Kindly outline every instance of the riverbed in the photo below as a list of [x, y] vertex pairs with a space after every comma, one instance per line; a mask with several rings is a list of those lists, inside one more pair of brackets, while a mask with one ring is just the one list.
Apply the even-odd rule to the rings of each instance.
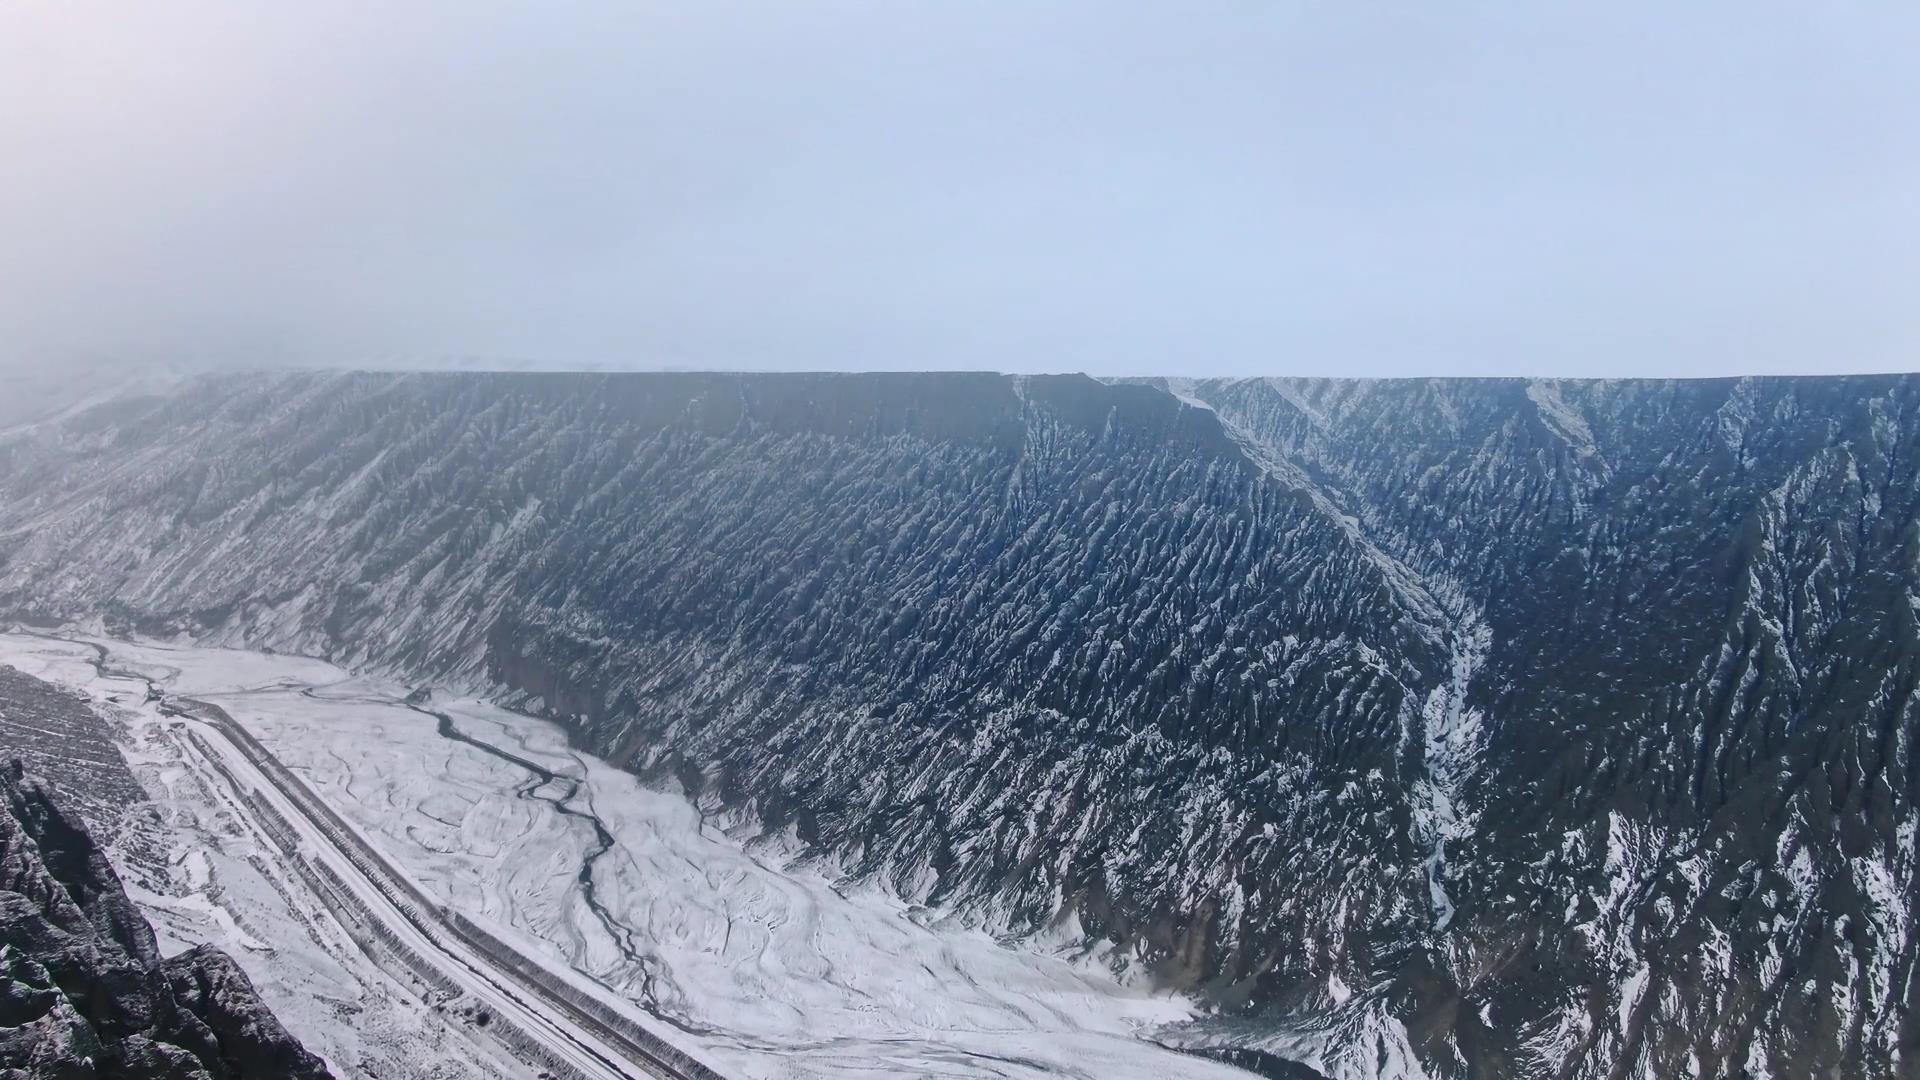
[[633, 1006], [731, 1075], [747, 1077], [911, 1076], [1246, 1077], [1246, 1073], [1164, 1048], [1151, 1041], [1156, 1031], [1194, 1017], [1192, 1003], [1118, 980], [1067, 944], [1008, 947], [987, 934], [797, 858], [794, 847], [741, 826], [725, 831], [677, 794], [651, 790], [626, 773], [571, 749], [560, 726], [468, 698], [407, 699], [415, 688], [308, 658], [94, 637], [67, 643], [77, 659], [103, 648], [114, 671], [137, 674], [162, 691], [216, 703], [249, 730], [434, 898], [552, 964], [573, 969]]

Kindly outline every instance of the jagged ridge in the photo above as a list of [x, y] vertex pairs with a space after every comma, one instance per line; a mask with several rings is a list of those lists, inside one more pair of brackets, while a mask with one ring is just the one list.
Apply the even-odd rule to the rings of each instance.
[[1163, 977], [1255, 1012], [1213, 1033], [1352, 1075], [1423, 1068], [1440, 1075], [1873, 1074], [1904, 1066], [1914, 1040], [1915, 572], [1912, 379], [1614, 383], [1248, 381], [1109, 386], [1074, 377], [286, 375], [199, 383], [167, 398], [122, 401], [0, 444], [0, 600], [49, 617], [97, 614], [492, 686], [569, 720], [584, 745], [726, 807], [745, 807], [914, 897], [966, 906], [1015, 931], [1070, 917]]

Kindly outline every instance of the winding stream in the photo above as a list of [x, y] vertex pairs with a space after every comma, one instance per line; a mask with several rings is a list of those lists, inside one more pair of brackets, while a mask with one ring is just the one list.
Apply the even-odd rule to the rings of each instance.
[[[337, 696], [320, 693], [320, 687], [306, 686], [299, 690], [300, 695], [315, 700], [401, 707], [434, 718], [438, 736], [466, 745], [527, 772], [530, 778], [515, 788], [516, 797], [546, 804], [562, 816], [585, 822], [594, 834], [595, 844], [583, 857], [576, 877], [584, 902], [609, 935], [623, 960], [638, 970], [642, 980], [639, 1004], [652, 1016], [690, 1034], [711, 1036], [718, 1033], [661, 1007], [655, 991], [658, 961], [637, 946], [633, 928], [618, 919], [601, 901], [596, 893], [595, 864], [618, 844], [614, 836], [587, 800], [584, 810], [574, 804], [583, 786], [580, 778], [565, 774], [462, 731], [449, 714], [408, 701], [366, 696]], [[144, 686], [148, 700], [162, 700], [166, 695], [154, 678], [132, 669], [115, 666], [111, 650], [103, 643], [28, 631], [33, 637], [91, 648], [93, 654], [87, 661], [101, 679], [138, 683]], [[179, 676], [175, 668], [163, 678]]]
[[689, 1034], [707, 1036], [719, 1034], [661, 1006], [656, 989], [658, 960], [637, 945], [634, 930], [604, 905], [596, 893], [595, 866], [618, 842], [587, 800], [583, 809], [575, 803], [584, 788], [581, 778], [557, 771], [459, 729], [450, 714], [409, 701], [372, 697], [343, 697], [319, 693], [316, 687], [302, 687], [300, 695], [316, 700], [393, 706], [398, 705], [434, 719], [438, 736], [461, 743], [527, 772], [530, 777], [513, 789], [517, 798], [544, 803], [559, 815], [586, 823], [596, 837], [593, 847], [583, 856], [576, 878], [584, 903], [608, 934], [623, 961], [632, 965], [642, 978], [637, 1001], [648, 1014]]
[[[1098, 983], [1069, 962], [1011, 952], [977, 934], [938, 932], [908, 913], [850, 899], [831, 881], [791, 880], [750, 851], [721, 846], [678, 807], [662, 807], [661, 832], [649, 822], [628, 832], [634, 808], [615, 800], [602, 811], [599, 766], [545, 728], [533, 735], [512, 714], [477, 711], [329, 668], [203, 660], [194, 653], [40, 633], [103, 678], [148, 695], [151, 708], [191, 707], [188, 692], [233, 706], [254, 698], [263, 717], [281, 709], [294, 726], [331, 720], [406, 750], [367, 746], [369, 776], [447, 773], [493, 801], [484, 818], [468, 822], [459, 812], [426, 816], [456, 830], [469, 823], [509, 841], [534, 828], [554, 840], [526, 850], [533, 877], [505, 893], [510, 925], [560, 950], [559, 961], [615, 998], [759, 1073], [820, 1076], [854, 1073], [1167, 1077], [1188, 1072], [1221, 1076], [1242, 1060], [1201, 1062], [1188, 1048], [1163, 1044], [1158, 1029], [1190, 1016]], [[514, 915], [523, 883], [542, 895], [537, 928]], [[460, 866], [485, 878], [489, 862], [468, 852]], [[460, 743], [509, 767], [505, 770], [445, 744]], [[333, 753], [346, 770], [348, 801], [355, 766]], [[572, 906], [576, 883], [586, 911]], [[398, 711], [434, 718], [431, 726]], [[547, 864], [558, 845], [565, 860]], [[590, 836], [563, 819], [580, 819]], [[316, 774], [333, 776], [322, 760]]]

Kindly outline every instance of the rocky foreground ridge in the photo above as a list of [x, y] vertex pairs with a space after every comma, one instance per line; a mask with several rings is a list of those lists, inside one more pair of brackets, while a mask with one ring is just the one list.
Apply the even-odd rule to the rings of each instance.
[[70, 1080], [323, 1080], [332, 1074], [294, 1039], [260, 1001], [244, 973], [224, 952], [205, 946], [163, 959], [151, 928], [124, 893], [118, 876], [86, 830], [14, 761], [0, 770], [0, 937], [0, 1079]]

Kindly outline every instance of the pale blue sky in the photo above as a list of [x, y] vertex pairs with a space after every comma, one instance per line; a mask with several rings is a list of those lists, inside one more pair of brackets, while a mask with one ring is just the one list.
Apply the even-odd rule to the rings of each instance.
[[0, 357], [38, 365], [80, 355], [260, 363], [430, 363], [449, 357], [543, 366], [842, 368], [975, 367], [1106, 372], [1648, 375], [1920, 369], [1920, 6], [1902, 3], [918, 3], [400, 3], [12, 0], [0, 21]]

